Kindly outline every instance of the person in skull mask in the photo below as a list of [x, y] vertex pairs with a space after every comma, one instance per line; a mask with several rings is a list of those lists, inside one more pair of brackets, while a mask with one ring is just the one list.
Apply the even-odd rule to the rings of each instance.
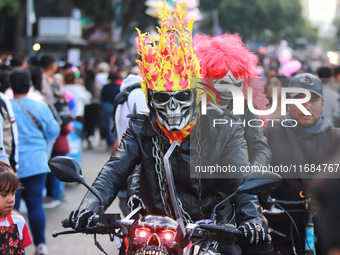
[[[267, 100], [265, 96], [263, 84], [262, 84], [256, 68], [258, 61], [257, 56], [246, 48], [243, 44], [241, 38], [236, 34], [225, 34], [221, 36], [215, 36], [213, 37], [201, 34], [196, 34], [194, 38], [195, 48], [195, 53], [200, 62], [201, 72], [202, 76], [207, 82], [211, 82], [214, 86], [221, 85], [220, 88], [216, 88], [222, 100], [222, 109], [233, 112], [233, 95], [227, 88], [223, 88], [224, 85], [232, 85], [237, 87], [241, 90], [246, 99], [248, 98], [248, 87], [251, 87], [253, 92], [253, 101], [255, 105], [255, 109], [262, 110], [266, 110]], [[247, 102], [245, 100], [244, 115], [234, 115], [237, 119], [240, 118], [243, 124], [239, 125], [244, 128], [244, 135], [247, 143], [249, 160], [252, 165], [259, 166], [265, 166], [269, 164], [271, 159], [271, 152], [264, 135], [262, 127], [258, 124], [261, 120], [249, 110]], [[248, 124], [249, 119], [254, 123]]]
[[[266, 110], [267, 99], [264, 92], [264, 88], [257, 71], [258, 58], [255, 54], [245, 47], [240, 37], [236, 34], [225, 34], [221, 36], [209, 36], [201, 34], [196, 34], [193, 40], [195, 48], [195, 54], [200, 62], [201, 74], [205, 83], [210, 83], [213, 85], [221, 85], [221, 87], [216, 89], [222, 101], [222, 106], [218, 106], [225, 112], [233, 112], [233, 106], [232, 93], [227, 88], [223, 88], [224, 85], [233, 85], [241, 90], [247, 99], [248, 97], [248, 87], [252, 87], [255, 108], [259, 110]], [[260, 120], [257, 115], [253, 114], [248, 107], [247, 100], [244, 106], [245, 111], [244, 115], [233, 115], [235, 120], [241, 119], [240, 125], [244, 130], [244, 136], [247, 142], [249, 161], [254, 166], [266, 166], [270, 163], [271, 157], [271, 152], [266, 139], [263, 133], [263, 129], [258, 123], [265, 120]], [[139, 172], [135, 171], [129, 179], [128, 186], [129, 207], [134, 208], [140, 203], [139, 188]], [[267, 204], [268, 196], [259, 196], [260, 201], [263, 205]], [[248, 126], [248, 121], [253, 122]], [[208, 107], [215, 107], [213, 104]]]
[[[183, 219], [187, 223], [210, 218], [214, 206], [236, 190], [243, 183], [245, 174], [240, 172], [232, 178], [228, 178], [228, 174], [224, 174], [224, 178], [202, 178], [200, 174], [189, 171], [200, 161], [210, 165], [222, 164], [226, 166], [231, 165], [238, 169], [248, 166], [248, 156], [246, 143], [243, 136], [243, 131], [238, 125], [219, 127], [213, 127], [213, 118], [216, 116], [230, 120], [230, 115], [220, 115], [216, 110], [209, 110], [207, 115], [200, 115], [199, 104], [202, 91], [193, 78], [200, 78], [200, 71], [199, 62], [194, 53], [192, 41], [192, 20], [187, 25], [182, 19], [181, 10], [178, 6], [175, 12], [176, 28], [167, 21], [171, 13], [164, 10], [161, 15], [161, 26], [159, 30], [159, 40], [157, 44], [151, 40], [151, 45], [146, 39], [151, 37], [143, 34], [138, 30], [139, 40], [139, 52], [142, 59], [139, 63], [143, 80], [141, 84], [144, 89], [150, 114], [137, 114], [135, 109], [131, 115], [130, 124], [126, 131], [116, 152], [104, 166], [92, 186], [104, 202], [104, 209], [108, 208], [115, 198], [118, 192], [139, 163], [141, 164], [140, 187], [140, 194], [145, 206], [147, 215], [165, 215], [175, 219], [174, 209], [169, 198], [168, 183], [165, 177], [163, 157], [172, 143], [176, 142], [180, 143], [180, 147], [175, 151], [171, 161], [174, 182]], [[237, 194], [233, 201], [217, 211], [216, 216], [216, 224], [221, 225], [230, 221], [234, 211], [236, 216], [231, 222], [237, 225], [244, 235], [244, 245], [257, 254], [270, 254], [271, 249], [266, 222], [263, 216], [256, 196], [245, 194]], [[75, 229], [79, 230], [90, 225], [94, 216], [99, 210], [99, 201], [92, 193], [88, 192], [83, 199], [78, 209], [71, 212], [70, 217]], [[240, 248], [236, 245], [228, 245], [220, 243], [217, 249], [221, 254], [242, 254]], [[200, 151], [196, 154], [190, 155], [194, 150]], [[198, 148], [204, 148], [201, 152]]]

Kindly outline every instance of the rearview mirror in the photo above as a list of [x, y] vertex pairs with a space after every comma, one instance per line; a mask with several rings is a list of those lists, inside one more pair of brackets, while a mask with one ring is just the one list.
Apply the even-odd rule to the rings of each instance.
[[269, 194], [274, 190], [281, 184], [282, 178], [279, 174], [274, 173], [270, 172], [253, 172], [246, 177], [243, 185], [239, 188], [238, 192], [243, 193], [245, 193], [255, 195], [264, 195]]
[[54, 157], [49, 160], [48, 164], [52, 172], [60, 181], [65, 182], [73, 182], [84, 183], [84, 180], [82, 176], [82, 172], [81, 168], [76, 160], [72, 158], [61, 156], [57, 156], [59, 157]]

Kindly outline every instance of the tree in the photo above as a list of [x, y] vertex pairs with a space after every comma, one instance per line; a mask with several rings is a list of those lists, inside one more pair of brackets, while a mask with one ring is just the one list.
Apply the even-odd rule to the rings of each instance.
[[315, 44], [317, 40], [318, 36], [318, 28], [313, 27], [310, 22], [306, 20], [301, 17], [301, 20], [300, 20], [296, 23], [300, 25], [298, 25], [293, 27], [291, 26], [286, 26], [284, 30], [285, 34], [285, 38], [286, 40], [291, 42], [293, 46], [297, 46], [296, 39], [301, 38], [302, 38], [306, 39], [308, 43], [312, 43]]
[[[129, 30], [130, 25], [136, 18], [145, 8], [145, 0], [127, 0], [123, 1], [117, 0], [86, 0], [88, 1], [80, 0], [73, 0], [74, 6], [80, 9], [84, 10], [86, 16], [90, 18], [94, 21], [94, 25], [89, 32], [91, 32], [104, 24], [109, 24], [113, 21], [115, 21], [119, 18], [120, 20], [119, 22], [122, 27], [122, 35], [124, 36]], [[118, 12], [120, 17], [117, 16]]]
[[0, 0], [0, 10], [5, 9], [7, 14], [10, 16], [14, 18], [13, 45], [13, 52], [14, 56], [19, 56], [22, 49], [22, 41], [23, 41], [21, 37], [24, 26], [24, 20], [26, 16], [26, 0]]
[[[7, 16], [13, 18], [13, 27], [12, 38], [9, 39], [13, 42], [12, 52], [14, 56], [19, 56], [25, 48], [25, 41], [24, 36], [25, 27], [24, 27], [26, 19], [26, 8], [27, 0], [0, 0], [0, 11], [2, 10]], [[58, 0], [59, 5], [69, 0]], [[45, 2], [50, 2], [54, 0], [40, 0]], [[35, 0], [33, 1], [38, 2], [39, 0]]]
[[0, 10], [4, 8], [6, 8], [6, 9], [8, 13], [13, 15], [19, 8], [19, 6], [20, 2], [17, 0], [0, 0]]
[[333, 20], [333, 24], [337, 30], [336, 34], [335, 35], [334, 42], [335, 40], [335, 47], [338, 51], [340, 49], [339, 44], [340, 46], [340, 18], [336, 18]]
[[[56, 3], [60, 6], [67, 2], [68, 5], [71, 4], [73, 8], [78, 8], [84, 11], [84, 14], [94, 22], [94, 25], [92, 29], [87, 32], [90, 33], [99, 27], [105, 24], [109, 24], [117, 19], [116, 14], [119, 7], [117, 3], [121, 3], [121, 14], [120, 12], [121, 19], [120, 24], [123, 28], [122, 35], [126, 34], [130, 30], [131, 24], [138, 24], [135, 19], [138, 17], [143, 25], [143, 26], [147, 26], [146, 22], [153, 22], [153, 19], [149, 19], [144, 13], [145, 7], [145, 0], [74, 0], [70, 1], [66, 0], [61, 1], [55, 0], [34, 0], [35, 2], [39, 2], [43, 1], [52, 6]], [[0, 11], [4, 9], [6, 14], [14, 19], [13, 40], [13, 54], [18, 55], [24, 48], [24, 41], [23, 35], [26, 16], [26, 0], [0, 0]], [[67, 9], [70, 9], [69, 5]]]
[[205, 0], [200, 0], [200, 7], [201, 11], [210, 11], [215, 9], [219, 9], [219, 17], [220, 25], [225, 32], [233, 33], [236, 32], [240, 34], [244, 40], [257, 39], [261, 37], [265, 30], [270, 30], [272, 33], [275, 41], [283, 33], [293, 39], [293, 35], [296, 35], [305, 31], [304, 34], [308, 34], [309, 38], [315, 36], [315, 32], [309, 23], [305, 21], [301, 14], [301, 4], [299, 0], [241, 0], [231, 0], [223, 1], [219, 0], [215, 1]]

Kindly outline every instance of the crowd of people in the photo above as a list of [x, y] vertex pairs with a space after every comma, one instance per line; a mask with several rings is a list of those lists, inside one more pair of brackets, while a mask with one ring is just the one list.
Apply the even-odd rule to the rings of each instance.
[[[33, 58], [23, 61], [18, 58], [12, 58], [10, 62], [3, 58], [0, 65], [1, 103], [1, 160], [9, 164], [19, 178], [22, 188], [17, 189], [14, 210], [25, 212], [27, 209], [29, 224], [37, 254], [47, 254], [45, 235], [45, 213], [44, 208], [53, 208], [63, 201], [64, 184], [51, 173], [47, 163], [50, 157], [65, 156], [74, 157], [81, 165], [82, 147], [83, 140], [87, 140], [87, 149], [92, 149], [95, 130], [99, 129], [101, 137], [101, 145], [105, 142], [107, 151], [111, 150], [116, 140], [116, 135], [111, 132], [113, 120], [113, 107], [115, 95], [119, 94], [123, 75], [122, 70], [105, 62], [98, 63], [95, 69], [92, 63], [79, 67], [69, 64], [58, 66], [59, 62], [51, 55], [44, 55], [40, 58]], [[131, 68], [123, 67], [128, 73]], [[5, 183], [2, 188], [7, 189]]]
[[[51, 55], [44, 55], [38, 58], [25, 59], [2, 57], [0, 64], [0, 151], [0, 228], [9, 228], [14, 219], [19, 222], [21, 250], [32, 243], [30, 232], [38, 255], [48, 255], [45, 237], [45, 208], [57, 207], [63, 200], [63, 184], [51, 173], [47, 163], [51, 157], [64, 155], [75, 158], [81, 165], [82, 148], [93, 149], [94, 132], [98, 128], [107, 148], [113, 155], [103, 168], [93, 185], [97, 189], [107, 208], [116, 196], [120, 198], [122, 211], [126, 214], [138, 203], [142, 204], [147, 213], [173, 216], [173, 209], [164, 198], [167, 194], [155, 169], [159, 167], [155, 154], [164, 155], [164, 151], [155, 151], [149, 148], [168, 149], [174, 140], [183, 145], [175, 160], [180, 160], [174, 173], [179, 199], [182, 203], [187, 223], [209, 218], [213, 206], [241, 185], [245, 174], [237, 178], [219, 179], [189, 178], [191, 162], [203, 161], [213, 165], [217, 163], [236, 166], [300, 166], [317, 167], [324, 164], [338, 164], [336, 157], [340, 151], [340, 67], [325, 63], [307, 72], [303, 67], [288, 76], [280, 71], [280, 58], [263, 61], [267, 56], [257, 56], [244, 45], [240, 37], [228, 34], [212, 37], [198, 34], [194, 38], [194, 48], [187, 36], [176, 32], [183, 44], [170, 54], [164, 48], [172, 50], [175, 46], [164, 40], [152, 45], [140, 33], [138, 49], [141, 56], [139, 61], [111, 56], [108, 62], [85, 62], [79, 66], [66, 63], [62, 65]], [[246, 194], [236, 195], [232, 205], [227, 205], [217, 213], [217, 224], [232, 223], [241, 230], [247, 242], [241, 246], [220, 244], [214, 247], [222, 254], [242, 254], [241, 249], [259, 254], [273, 254], [273, 248], [282, 254], [303, 254], [306, 224], [310, 221], [308, 210], [316, 210], [314, 215], [320, 215], [321, 221], [317, 217], [313, 218], [317, 238], [316, 247], [309, 247], [318, 254], [340, 254], [338, 235], [333, 235], [340, 225], [331, 216], [336, 215], [337, 206], [329, 206], [328, 192], [339, 193], [337, 179], [312, 181], [314, 176], [301, 174], [297, 172], [288, 176], [280, 172], [283, 178], [282, 183], [271, 195], [274, 199], [292, 201], [318, 201], [318, 205], [306, 209], [306, 205], [282, 206], [283, 210], [292, 212], [291, 218], [285, 214], [273, 215], [276, 208], [268, 204], [268, 198]], [[240, 88], [248, 101], [248, 88], [252, 88], [253, 108], [260, 110], [273, 110], [266, 116], [256, 116], [247, 104], [244, 115], [233, 115], [233, 94], [222, 85], [232, 85]], [[72, 212], [70, 217], [76, 224], [74, 229], [81, 229], [90, 223], [88, 219], [98, 212], [98, 204], [89, 192], [78, 209]], [[239, 124], [270, 119], [280, 120], [271, 125], [259, 126], [244, 125], [232, 126], [219, 126], [216, 133], [209, 124], [202, 124], [211, 121], [212, 115], [227, 121], [237, 120]], [[302, 88], [310, 92], [311, 97], [301, 105], [312, 115], [306, 115], [294, 103], [283, 109], [282, 98], [305, 99], [305, 93], [282, 94], [282, 88]], [[208, 117], [200, 116], [199, 106], [201, 98], [199, 91], [209, 91], [211, 101], [208, 107]], [[30, 233], [22, 217], [11, 209], [19, 210], [22, 200], [26, 203]], [[199, 142], [210, 148], [211, 152], [203, 151], [195, 156], [189, 154]], [[203, 78], [203, 89], [199, 89], [192, 84], [191, 78]], [[281, 125], [282, 119], [291, 124], [291, 129]], [[11, 247], [5, 245], [4, 252], [12, 253]], [[224, 214], [234, 208], [236, 215]], [[212, 104], [214, 98], [222, 104], [216, 105]], [[182, 59], [182, 54], [189, 54], [188, 58]], [[160, 37], [171, 37], [168, 32]], [[166, 26], [164, 19], [161, 26]], [[11, 220], [6, 226], [6, 219]]]

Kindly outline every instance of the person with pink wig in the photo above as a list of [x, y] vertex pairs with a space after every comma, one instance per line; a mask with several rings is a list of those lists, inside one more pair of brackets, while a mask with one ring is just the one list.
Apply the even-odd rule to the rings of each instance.
[[[201, 73], [206, 83], [213, 83], [214, 86], [219, 85], [233, 85], [241, 89], [246, 100], [248, 99], [248, 87], [252, 87], [253, 103], [258, 110], [265, 110], [268, 100], [265, 95], [263, 86], [257, 72], [257, 68], [258, 59], [255, 54], [245, 47], [240, 37], [236, 34], [225, 34], [221, 36], [215, 36], [213, 37], [201, 34], [197, 34], [194, 38], [195, 48], [195, 54], [200, 61]], [[271, 159], [271, 153], [262, 129], [260, 126], [264, 124], [265, 119], [260, 119], [249, 110], [246, 101], [244, 115], [233, 115], [244, 130], [244, 134], [247, 144], [250, 163], [257, 166], [264, 166], [269, 164]], [[227, 89], [215, 88], [221, 99], [222, 104], [221, 108], [232, 113], [233, 109], [233, 94]]]

